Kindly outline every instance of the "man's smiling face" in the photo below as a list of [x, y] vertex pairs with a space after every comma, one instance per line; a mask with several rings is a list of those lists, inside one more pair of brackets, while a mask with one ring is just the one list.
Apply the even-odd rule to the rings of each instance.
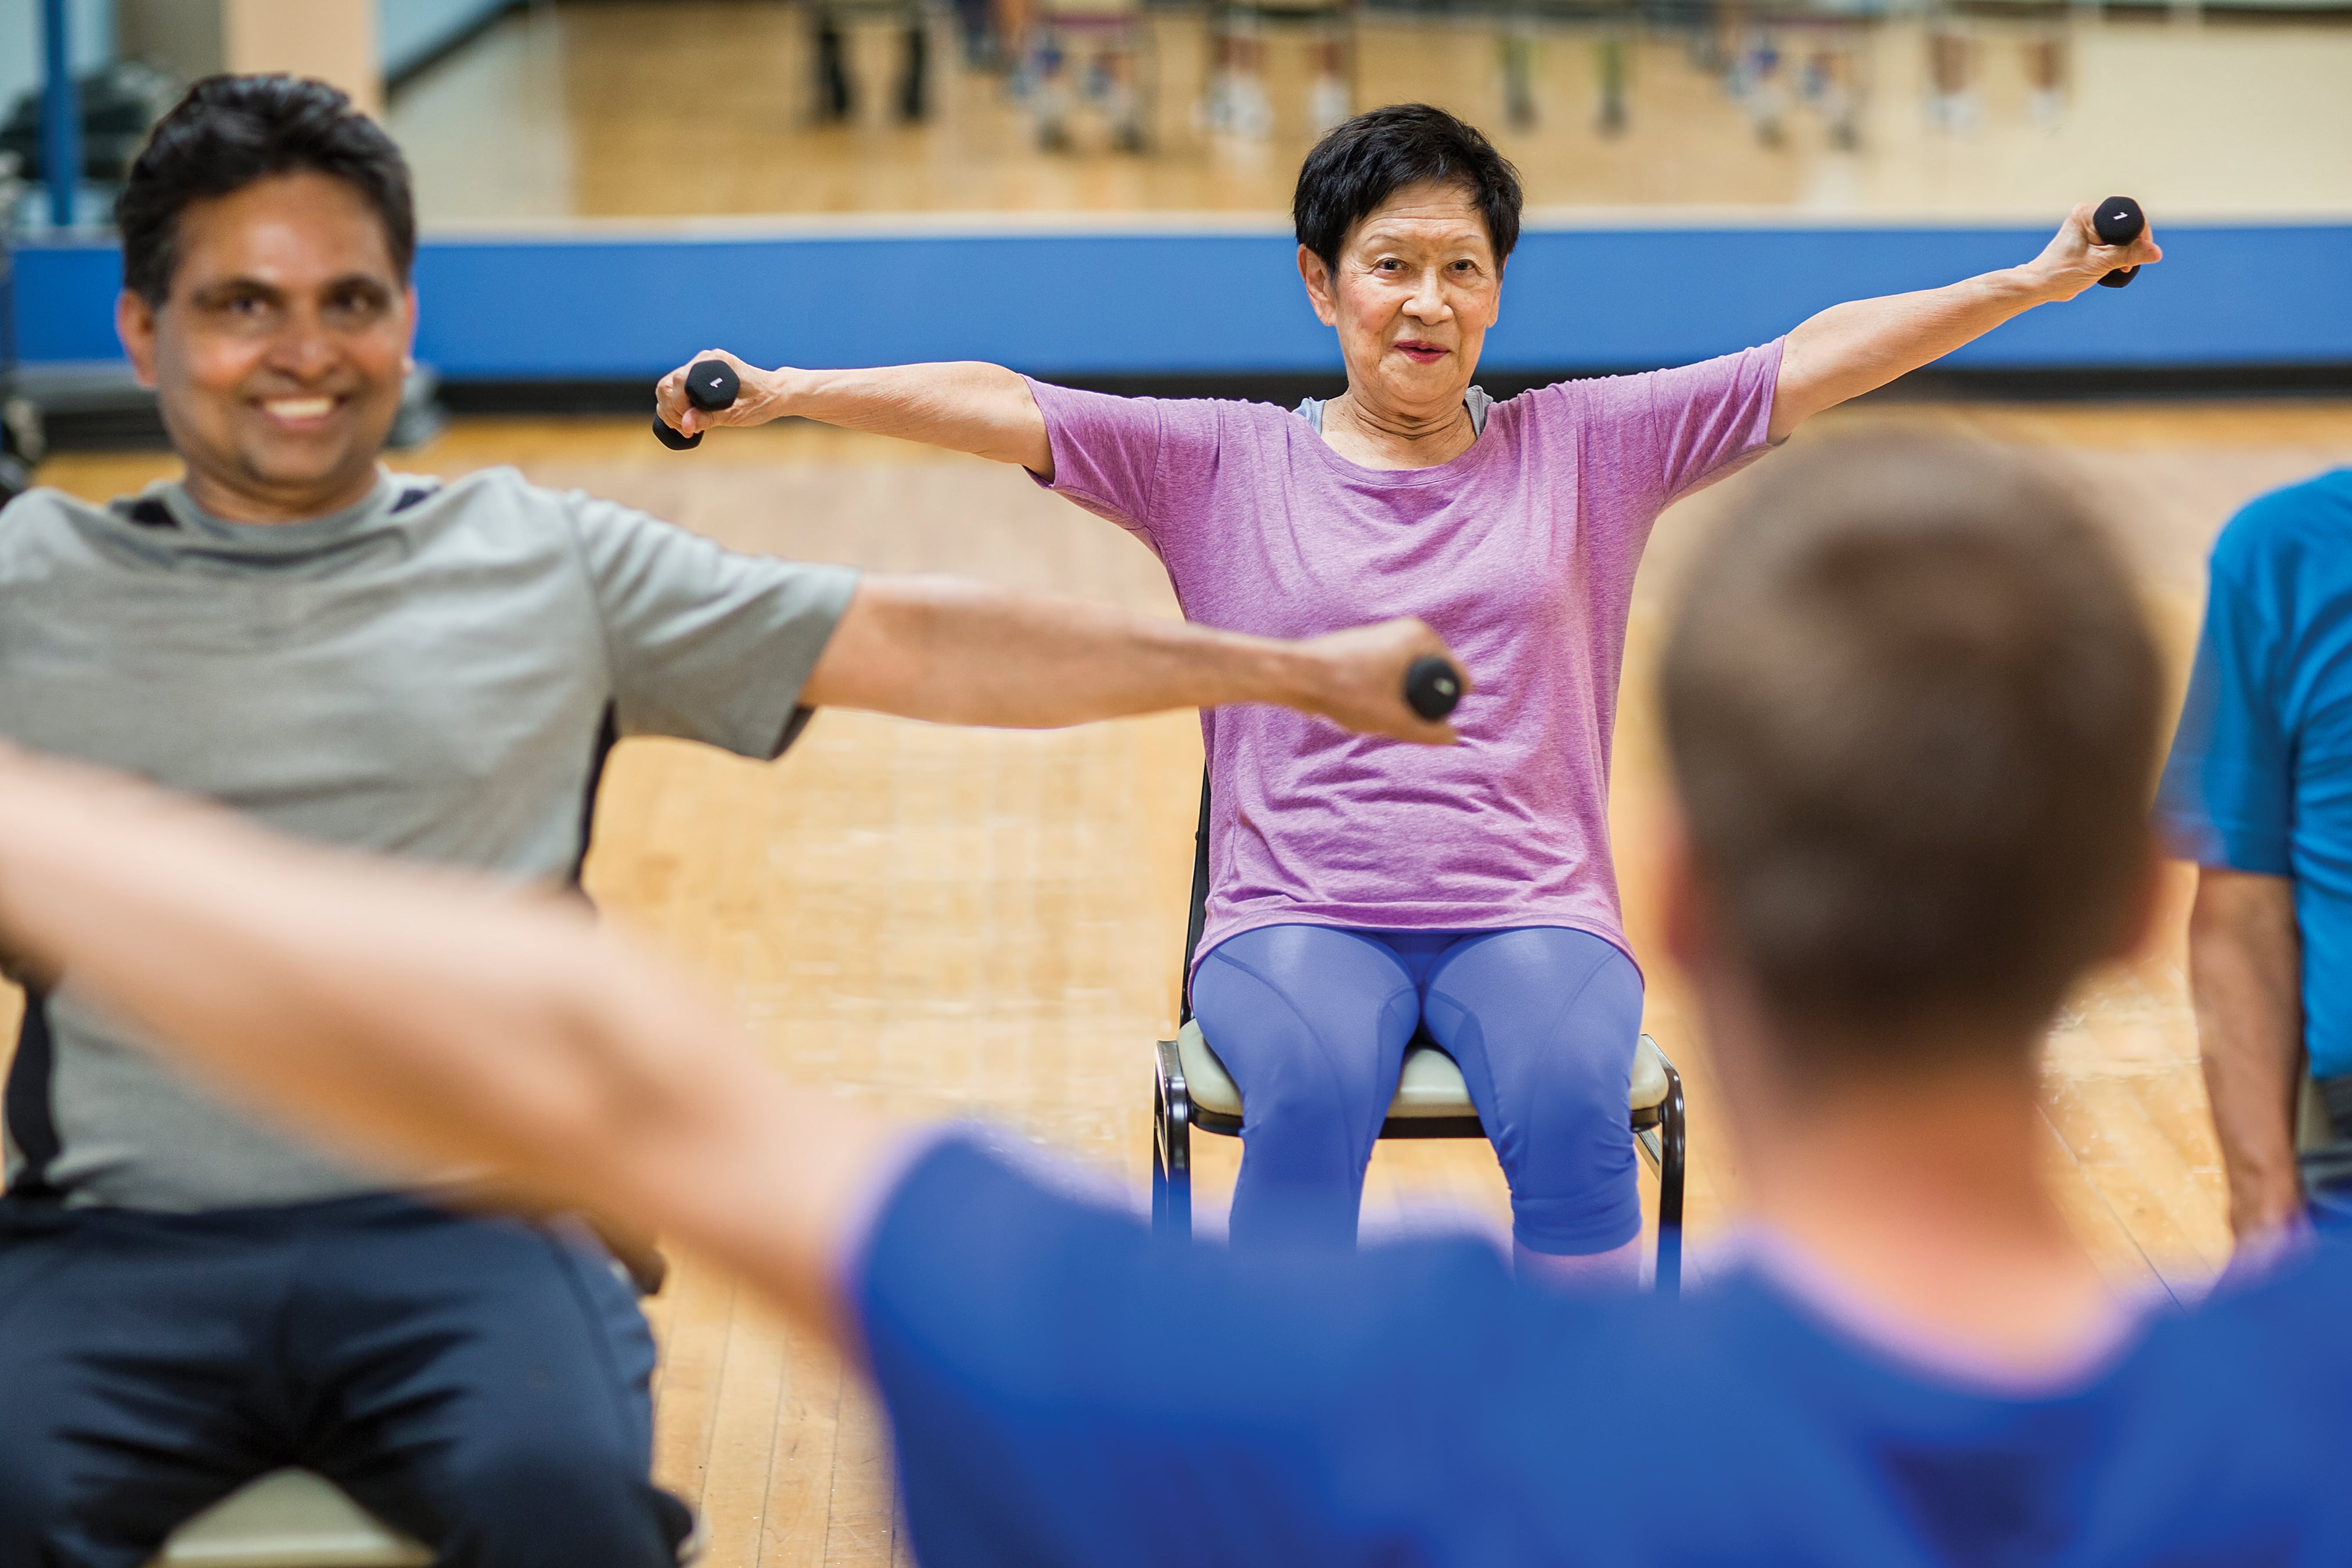
[[187, 466], [190, 495], [208, 510], [236, 521], [280, 523], [321, 515], [362, 500], [374, 482], [376, 461], [398, 409], [415, 324], [415, 295], [394, 263], [383, 221], [358, 189], [332, 176], [308, 171], [267, 177], [229, 195], [191, 203], [177, 218], [168, 292], [160, 305], [126, 291], [117, 307], [119, 330], [143, 384], [156, 387], [172, 442]]

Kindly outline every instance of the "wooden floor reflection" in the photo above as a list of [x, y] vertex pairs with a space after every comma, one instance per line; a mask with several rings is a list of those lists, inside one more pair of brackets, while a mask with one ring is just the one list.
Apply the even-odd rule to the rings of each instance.
[[[1171, 1026], [1199, 760], [1196, 723], [1179, 715], [1043, 735], [961, 731], [836, 712], [824, 716], [781, 765], [757, 766], [677, 743], [632, 742], [620, 748], [604, 796], [589, 880], [603, 907], [704, 975], [785, 1071], [903, 1114], [983, 1114], [1143, 1187], [1150, 1042]], [[1001, 468], [804, 426], [720, 435], [690, 459], [660, 452], [637, 422], [478, 421], [397, 465], [445, 473], [514, 461], [536, 480], [616, 496], [742, 547], [893, 569], [945, 569], [1175, 613], [1157, 563], [1131, 540]], [[664, 1343], [658, 1437], [660, 1477], [706, 1510], [715, 1568], [886, 1563], [905, 1559], [884, 1435], [868, 1398], [831, 1354], [698, 1259], [685, 1258], [651, 1310]], [[2221, 1188], [2182, 986], [2179, 884], [2156, 942], [2083, 987], [2050, 1038], [2046, 1157], [2087, 1249], [2119, 1289], [2192, 1295], [2226, 1258]], [[1882, 422], [1923, 425], [2045, 447], [2111, 502], [2178, 670], [2192, 641], [2206, 544], [2230, 510], [2260, 490], [2352, 459], [2352, 403], [2244, 403], [2148, 406], [1878, 405], [1832, 416], [1802, 438]], [[1722, 510], [1729, 486], [1689, 500], [1662, 521], [1638, 585], [1616, 753], [1613, 822], [1630, 930], [1652, 978], [1646, 1021], [1689, 1078], [1692, 1132], [1691, 1231], [1701, 1246], [1737, 1218], [1740, 1183], [1698, 1021], [1656, 942], [1652, 889], [1661, 773], [1651, 685], [1657, 633], [1678, 577]], [[1506, 1194], [1483, 1145], [1385, 1144], [1375, 1160], [1368, 1209], [1375, 1229], [1443, 1208], [1498, 1230]], [[49, 463], [46, 481], [102, 497], [170, 468], [155, 458], [68, 457]], [[1213, 1218], [1236, 1163], [1230, 1142], [1202, 1139], [1202, 1208]]]

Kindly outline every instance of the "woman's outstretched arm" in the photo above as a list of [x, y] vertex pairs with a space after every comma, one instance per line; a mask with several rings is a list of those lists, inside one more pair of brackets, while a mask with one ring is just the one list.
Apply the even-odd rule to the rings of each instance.
[[1793, 330], [1785, 342], [1769, 428], [1770, 438], [1782, 439], [1811, 416], [1876, 388], [1932, 362], [2040, 304], [2073, 299], [2113, 269], [2158, 262], [2163, 253], [2146, 229], [2128, 247], [2102, 245], [2093, 228], [2094, 205], [2076, 206], [2040, 256], [2023, 266], [1980, 275], [1943, 288], [1849, 302], [1821, 311]]
[[798, 1312], [839, 1331], [836, 1271], [876, 1183], [887, 1180], [898, 1133], [836, 1100], [788, 1086], [763, 1066], [707, 997], [570, 904], [466, 877], [291, 842], [230, 815], [114, 775], [0, 747], [0, 949], [43, 984], [64, 984], [135, 1026], [160, 1048], [308, 1132], [400, 1162], [489, 1161], [525, 1197], [587, 1206], [665, 1231], [745, 1272]]
[[[688, 435], [713, 427], [752, 426], [795, 416], [843, 427], [894, 437], [1021, 465], [1046, 480], [1053, 479], [1054, 466], [1045, 421], [1023, 377], [1001, 366], [972, 361], [856, 370], [762, 369], [714, 348], [664, 376], [656, 385], [657, 413], [675, 428]], [[714, 357], [734, 367], [741, 388], [732, 406], [717, 412], [696, 409], [687, 399], [682, 383], [691, 363]]]

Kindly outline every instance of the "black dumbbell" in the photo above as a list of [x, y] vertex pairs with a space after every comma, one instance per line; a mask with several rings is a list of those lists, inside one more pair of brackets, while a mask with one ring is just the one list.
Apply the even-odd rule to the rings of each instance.
[[[731, 406], [740, 393], [740, 381], [733, 368], [721, 360], [708, 359], [696, 362], [687, 374], [683, 386], [688, 401], [698, 409], [711, 413]], [[665, 446], [673, 450], [689, 450], [698, 446], [702, 438], [701, 431], [688, 437], [672, 427], [656, 413], [652, 421], [654, 432]]]
[[1443, 720], [1454, 709], [1464, 692], [1461, 672], [1448, 660], [1439, 656], [1424, 656], [1409, 666], [1404, 681], [1404, 697], [1408, 705], [1423, 719], [1433, 721]]
[[[2106, 246], [2126, 246], [2131, 244], [2144, 232], [2146, 226], [2145, 215], [2137, 201], [2127, 196], [2115, 196], [2104, 200], [2095, 212], [2093, 226], [2100, 243]], [[2120, 289], [2129, 284], [2140, 268], [2137, 266], [2110, 270], [2099, 281], [2102, 286]]]

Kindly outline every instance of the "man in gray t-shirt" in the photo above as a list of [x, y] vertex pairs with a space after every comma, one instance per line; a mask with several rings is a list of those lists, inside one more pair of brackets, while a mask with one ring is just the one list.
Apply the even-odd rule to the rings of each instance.
[[[890, 579], [734, 553], [638, 512], [492, 470], [446, 485], [379, 468], [415, 325], [407, 174], [389, 140], [331, 89], [286, 78], [202, 82], [157, 129], [122, 194], [124, 344], [159, 397], [186, 477], [100, 508], [39, 489], [0, 512], [0, 738], [141, 773], [308, 838], [545, 882], [577, 880], [606, 752], [632, 734], [693, 738], [752, 758], [780, 755], [820, 704], [972, 723], [1044, 726], [1174, 706], [1276, 700], [1405, 740], [1445, 739], [1400, 700], [1406, 665], [1443, 646], [1414, 621], [1286, 645], [939, 580]], [[319, 1148], [283, 1138], [149, 1057], [127, 1030], [77, 996], [69, 978], [30, 994], [4, 1101], [7, 1188], [0, 1215], [0, 1566], [55, 1561], [136, 1568], [174, 1524], [257, 1473], [289, 1463], [318, 1468], [454, 1563], [649, 1564], [670, 1559], [687, 1521], [649, 1483], [651, 1341], [610, 1259], [572, 1233], [455, 1216]]]

